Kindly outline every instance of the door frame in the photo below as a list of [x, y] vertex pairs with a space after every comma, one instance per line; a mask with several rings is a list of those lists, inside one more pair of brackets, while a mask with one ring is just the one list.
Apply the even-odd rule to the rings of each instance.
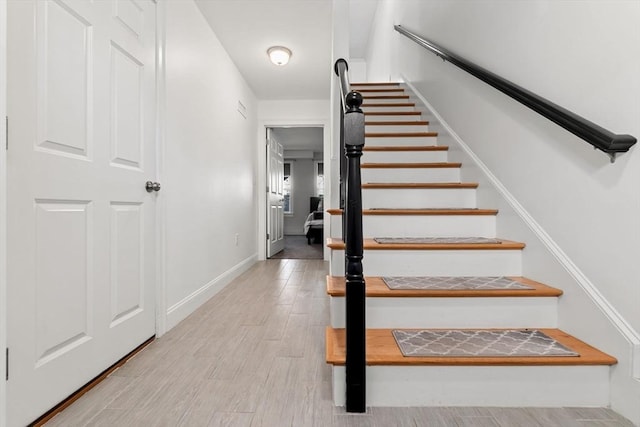
[[6, 237], [7, 225], [6, 221], [7, 183], [6, 150], [2, 148], [6, 147], [6, 131], [5, 127], [6, 105], [6, 67], [7, 51], [6, 47], [7, 35], [7, 0], [0, 0], [0, 45], [0, 166], [0, 351], [0, 372], [4, 372], [0, 378], [0, 427], [6, 427], [6, 382], [3, 377], [6, 364], [6, 356], [5, 349], [7, 345], [7, 308], [6, 297], [7, 293], [6, 272]]
[[[266, 193], [267, 185], [266, 152], [265, 148], [266, 144], [267, 128], [290, 127], [319, 127], [323, 128], [323, 156], [325, 167], [325, 200], [331, 200], [331, 170], [326, 167], [330, 164], [331, 154], [331, 128], [329, 120], [317, 119], [296, 120], [278, 119], [271, 119], [269, 120], [262, 120], [258, 122], [257, 165], [257, 207], [258, 205], [256, 222], [258, 223], [256, 240], [258, 251], [258, 260], [266, 260], [267, 246], [266, 234], [268, 229], [267, 222], [267, 211], [266, 206], [267, 202]], [[329, 250], [325, 245], [324, 250], [324, 260], [329, 260]], [[329, 216], [325, 211], [324, 220], [325, 225], [329, 224]], [[329, 226], [324, 229], [329, 230]]]
[[[156, 107], [155, 115], [156, 139], [156, 182], [163, 183], [164, 161], [166, 130], [166, 20], [166, 2], [153, 0], [156, 5]], [[156, 338], [164, 335], [167, 331], [167, 323], [168, 315], [166, 281], [166, 205], [164, 192], [157, 193], [156, 206], [156, 228], [155, 232], [156, 248], [155, 264], [156, 268], [156, 282], [155, 286], [156, 298], [155, 304], [156, 316]]]

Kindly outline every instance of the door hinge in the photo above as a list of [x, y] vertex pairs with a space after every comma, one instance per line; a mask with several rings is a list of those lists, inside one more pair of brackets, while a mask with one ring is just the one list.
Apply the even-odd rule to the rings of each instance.
[[8, 126], [9, 128], [8, 121], [8, 116], [5, 116], [5, 141], [6, 145], [5, 149], [8, 150], [8, 140], [9, 142], [8, 133]]
[[267, 233], [266, 238], [268, 241], [270, 239], [270, 235], [271, 234]]
[[6, 366], [5, 367], [6, 371], [6, 375], [5, 380], [8, 381], [9, 377], [9, 349], [7, 346], [6, 351], [6, 356], [5, 362]]

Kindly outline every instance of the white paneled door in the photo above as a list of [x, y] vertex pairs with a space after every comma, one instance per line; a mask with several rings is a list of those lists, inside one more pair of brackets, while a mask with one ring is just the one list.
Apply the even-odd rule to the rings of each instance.
[[267, 225], [268, 223], [267, 257], [271, 257], [284, 249], [284, 173], [283, 146], [272, 137], [271, 129], [267, 129], [267, 168], [268, 188]]
[[155, 179], [155, 3], [151, 0], [12, 0], [8, 7], [8, 112], [10, 125], [8, 159], [8, 337], [9, 346], [8, 417], [10, 427], [28, 424], [103, 371], [155, 333], [155, 193], [145, 191], [145, 181]]

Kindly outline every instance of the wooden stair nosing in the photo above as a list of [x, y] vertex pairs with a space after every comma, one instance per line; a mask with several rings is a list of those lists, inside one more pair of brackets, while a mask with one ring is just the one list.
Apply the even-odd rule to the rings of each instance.
[[[378, 243], [372, 238], [363, 238], [363, 249], [366, 250], [522, 250], [526, 246], [524, 243], [501, 239], [496, 239], [500, 243]], [[342, 240], [330, 237], [326, 239], [327, 246], [331, 249], [338, 250], [345, 250], [345, 244]]]
[[397, 88], [387, 89], [389, 88], [381, 89], [368, 88], [356, 89], [352, 88], [352, 90], [357, 90], [358, 92], [365, 93], [404, 93], [404, 89], [402, 88]]
[[361, 168], [370, 169], [391, 169], [395, 168], [402, 169], [422, 169], [455, 168], [459, 168], [463, 165], [461, 163], [449, 162], [436, 162], [426, 163], [361, 163]]
[[449, 147], [447, 146], [365, 146], [363, 147], [363, 151], [380, 152], [390, 151], [393, 152], [424, 151], [448, 151]]
[[402, 116], [406, 115], [419, 116], [421, 115], [421, 112], [417, 111], [385, 111], [379, 112], [381, 111], [372, 112], [368, 111], [370, 112], [364, 112], [366, 119], [366, 116], [398, 116], [402, 115]]
[[[559, 329], [535, 328], [556, 340], [580, 355], [575, 357], [561, 356], [555, 356], [537, 357], [533, 356], [521, 357], [407, 357], [403, 356], [393, 337], [391, 329], [366, 329], [366, 357], [368, 366], [538, 366], [542, 365], [553, 366], [561, 365], [565, 366], [588, 365], [613, 365], [618, 362], [615, 358], [597, 349]], [[345, 330], [326, 327], [326, 363], [340, 366], [345, 364], [346, 351], [345, 346]]]
[[421, 120], [422, 121], [369, 121], [365, 121], [365, 126], [428, 126], [430, 121], [425, 121]]
[[[427, 290], [413, 289], [390, 289], [380, 277], [365, 277], [366, 289], [366, 297], [392, 297], [405, 298], [409, 297], [452, 298], [479, 297], [557, 297], [563, 294], [562, 290], [522, 277], [507, 277], [510, 279], [530, 286], [534, 289], [508, 289], [458, 290], [439, 290], [431, 289]], [[334, 297], [341, 297], [345, 296], [345, 276], [327, 276], [326, 280], [327, 290], [327, 294]]]
[[362, 183], [362, 189], [474, 189], [478, 187], [479, 183]]
[[[445, 209], [440, 208], [436, 209], [363, 209], [363, 215], [380, 216], [454, 216], [493, 216], [497, 215], [498, 211], [497, 209], [459, 209], [453, 208]], [[343, 215], [343, 209], [327, 209], [327, 212], [331, 215]]]
[[405, 138], [422, 137], [437, 137], [439, 133], [435, 132], [369, 132], [365, 134], [365, 138], [396, 138], [398, 137], [402, 138], [407, 137]]
[[398, 82], [386, 82], [388, 83], [382, 82], [362, 82], [358, 83], [351, 83], [351, 86], [373, 86], [371, 87], [378, 86], [398, 86], [401, 84]]
[[399, 99], [405, 100], [410, 99], [410, 95], [403, 95], [395, 94], [393, 95], [363, 95], [363, 98], [365, 101], [370, 100], [378, 100]]
[[360, 106], [363, 108], [372, 107], [377, 107], [375, 108], [382, 107], [415, 107], [415, 103], [409, 102], [400, 102], [398, 103], [364, 103]]

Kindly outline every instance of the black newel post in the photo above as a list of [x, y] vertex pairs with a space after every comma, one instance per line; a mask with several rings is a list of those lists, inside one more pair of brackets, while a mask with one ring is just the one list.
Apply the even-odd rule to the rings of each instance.
[[363, 101], [361, 93], [351, 91], [348, 76], [348, 64], [343, 58], [335, 62], [335, 71], [340, 80], [341, 100], [340, 140], [344, 155], [341, 160], [340, 176], [341, 190], [341, 207], [343, 211], [343, 227], [342, 232], [345, 245], [346, 314], [346, 412], [366, 412], [366, 370], [365, 285], [362, 262], [363, 256], [362, 205], [360, 158], [365, 141], [365, 119], [361, 107]]
[[346, 278], [346, 412], [366, 412], [366, 365], [365, 312], [365, 284], [362, 265], [363, 253], [362, 202], [360, 160], [364, 143], [364, 131], [365, 125], [364, 115], [360, 107], [362, 103], [362, 95], [357, 92], [351, 92], [345, 97], [346, 111], [344, 118], [344, 129], [345, 151], [347, 162], [347, 177], [345, 210], [346, 222], [345, 246]]

